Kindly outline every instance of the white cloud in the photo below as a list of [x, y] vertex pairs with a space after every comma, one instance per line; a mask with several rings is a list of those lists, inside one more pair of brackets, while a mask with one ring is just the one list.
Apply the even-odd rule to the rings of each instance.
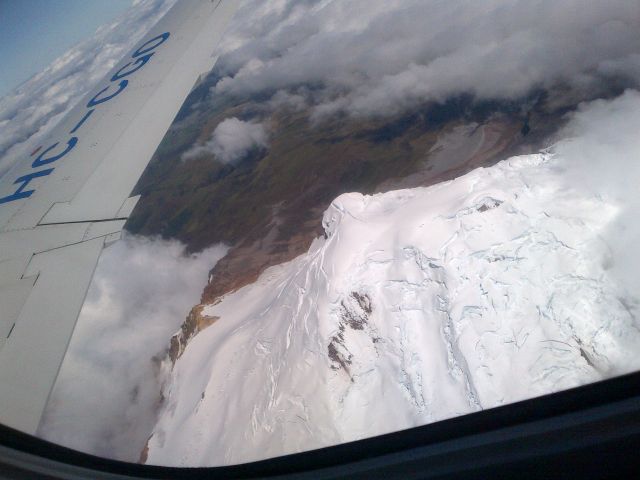
[[188, 160], [209, 154], [213, 154], [220, 161], [224, 163], [232, 163], [240, 159], [253, 150], [259, 148], [263, 148], [267, 146], [267, 134], [264, 126], [260, 123], [248, 122], [233, 117], [224, 120], [215, 129], [211, 137], [206, 143], [195, 145], [182, 155], [183, 160]]
[[129, 236], [106, 249], [101, 257], [56, 384], [53, 391], [38, 434], [51, 441], [94, 454], [123, 460], [136, 461], [153, 426], [160, 393], [158, 364], [153, 357], [163, 358], [169, 345], [169, 339], [180, 327], [191, 307], [197, 303], [209, 271], [226, 252], [226, 247], [215, 246], [194, 255], [186, 255], [184, 247], [180, 242]]
[[301, 111], [308, 107], [306, 97], [309, 93], [305, 88], [299, 89], [299, 93], [292, 93], [282, 90], [276, 92], [269, 101], [269, 104], [272, 109], [283, 108], [289, 109], [295, 111]]
[[604, 231], [600, 233], [610, 247], [610, 264], [606, 267], [628, 292], [628, 296], [638, 298], [640, 290], [640, 255], [637, 250], [640, 240], [640, 224], [637, 220], [637, 214], [640, 210], [640, 196], [638, 186], [640, 179], [640, 165], [638, 161], [640, 153], [640, 91], [630, 90], [612, 101], [599, 100], [582, 105], [572, 116], [569, 124], [559, 135], [567, 138], [555, 146], [554, 150], [567, 161], [562, 173], [568, 188], [589, 189], [604, 202], [617, 205], [620, 212], [615, 221]]
[[300, 2], [291, 0], [265, 2], [249, 0], [236, 16], [223, 45], [225, 53], [218, 71], [226, 75], [215, 87], [214, 94], [248, 94], [310, 84], [320, 90], [315, 100], [322, 115], [344, 110], [355, 115], [392, 114], [426, 100], [441, 100], [455, 94], [472, 93], [481, 98], [514, 98], [527, 94], [531, 89], [563, 83], [579, 90], [589, 90], [614, 76], [632, 86], [640, 85], [640, 4], [623, 0], [603, 2], [524, 0], [503, 0], [442, 2], [437, 0], [324, 0]]
[[38, 141], [44, 137], [84, 95], [98, 83], [107, 73], [166, 12], [177, 0], [140, 0], [113, 22], [99, 28], [93, 37], [80, 43], [55, 60], [51, 65], [0, 99], [0, 176], [24, 155], [30, 153], [37, 145]]

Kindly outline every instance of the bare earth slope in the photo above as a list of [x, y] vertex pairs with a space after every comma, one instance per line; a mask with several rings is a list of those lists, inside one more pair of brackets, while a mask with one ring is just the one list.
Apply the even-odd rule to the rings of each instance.
[[[520, 114], [518, 106], [477, 105], [464, 98], [396, 118], [372, 120], [352, 119], [315, 124], [310, 121], [309, 112], [280, 109], [269, 113], [263, 120], [269, 127], [269, 149], [254, 152], [235, 165], [223, 165], [212, 156], [184, 162], [179, 154], [197, 138], [205, 140], [224, 117], [254, 115], [261, 109], [251, 102], [220, 108], [184, 122], [169, 132], [154, 162], [140, 181], [137, 190], [144, 195], [126, 228], [132, 232], [178, 238], [195, 251], [217, 242], [231, 244], [229, 254], [217, 264], [203, 293], [203, 303], [254, 281], [265, 269], [296, 257], [307, 250], [313, 238], [322, 234], [320, 220], [322, 213], [337, 195], [350, 191], [370, 193], [400, 188], [429, 185], [461, 175], [478, 166], [487, 165], [510, 154], [533, 151], [558, 125], [557, 115], [546, 113], [542, 102], [532, 119]], [[527, 136], [521, 134], [525, 123], [530, 131]]]

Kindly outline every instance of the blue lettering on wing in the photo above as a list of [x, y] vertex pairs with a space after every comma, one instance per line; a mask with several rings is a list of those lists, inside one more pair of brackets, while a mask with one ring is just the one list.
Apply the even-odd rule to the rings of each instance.
[[147, 41], [137, 49], [132, 55], [133, 58], [147, 53], [156, 48], [169, 38], [170, 34], [169, 32], [166, 32], [153, 38]]
[[96, 94], [87, 104], [87, 108], [92, 108], [100, 104], [110, 100], [122, 92], [126, 88], [128, 84], [128, 80], [125, 79], [120, 82], [118, 88], [115, 92], [110, 95], [100, 98], [99, 98], [103, 93], [109, 89], [111, 85], [109, 85]]
[[64, 156], [68, 153], [74, 148], [78, 141], [78, 137], [71, 137], [67, 143], [67, 147], [60, 153], [56, 155], [47, 158], [43, 158], [46, 154], [57, 146], [59, 142], [55, 143], [46, 149], [33, 161], [32, 166], [33, 168], [37, 168], [44, 165], [51, 163], [58, 160]]
[[[96, 107], [112, 99], [121, 93], [127, 86], [129, 81], [123, 78], [136, 72], [146, 65], [155, 52], [151, 52], [165, 42], [171, 36], [168, 31], [146, 41], [135, 50], [131, 56], [136, 61], [127, 63], [114, 73], [110, 79], [110, 83], [96, 94], [86, 105], [88, 110], [69, 133], [72, 135], [82, 127], [92, 114]], [[0, 199], [0, 204], [6, 203], [30, 197], [36, 189], [24, 190], [33, 179], [48, 176], [53, 172], [54, 167], [37, 171], [33, 171], [16, 179], [12, 184], [20, 186], [13, 193]], [[66, 146], [60, 153], [45, 157], [59, 145], [59, 141], [54, 143], [46, 149], [32, 162], [31, 167], [36, 168], [53, 163], [68, 154], [75, 147], [79, 140], [78, 136], [73, 136], [68, 141]], [[114, 82], [120, 81], [117, 85], [115, 92], [105, 95]], [[33, 155], [39, 151], [40, 147], [31, 154]]]
[[69, 133], [74, 134], [84, 123], [91, 115], [94, 111], [94, 109], [90, 109], [92, 110], [88, 110], [85, 114]]
[[6, 203], [17, 200], [30, 197], [35, 190], [30, 190], [24, 191], [25, 188], [32, 179], [49, 175], [54, 169], [50, 168], [51, 169], [47, 169], [31, 173], [20, 177], [13, 182], [15, 184], [20, 184], [19, 188], [11, 195], [0, 198], [0, 204]]
[[123, 71], [133, 63], [131, 62], [127, 63], [122, 67], [111, 77], [110, 81], [114, 82], [124, 77], [136, 72], [138, 70], [143, 67], [154, 54], [155, 53], [151, 53], [137, 58], [133, 64], [133, 65], [137, 65], [133, 68], [125, 71]]

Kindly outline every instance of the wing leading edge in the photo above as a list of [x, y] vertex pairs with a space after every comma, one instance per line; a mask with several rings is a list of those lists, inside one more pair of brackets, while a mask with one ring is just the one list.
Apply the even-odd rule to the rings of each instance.
[[31, 157], [19, 162], [0, 179], [0, 423], [31, 434], [35, 434], [66, 351], [99, 256], [104, 246], [120, 238], [120, 233], [138, 198], [129, 196], [176, 114], [201, 74], [210, 70], [217, 59], [213, 55], [224, 29], [237, 7], [235, 0], [186, 0], [177, 3], [139, 43], [133, 53], [124, 58], [90, 94], [85, 98], [57, 125]]

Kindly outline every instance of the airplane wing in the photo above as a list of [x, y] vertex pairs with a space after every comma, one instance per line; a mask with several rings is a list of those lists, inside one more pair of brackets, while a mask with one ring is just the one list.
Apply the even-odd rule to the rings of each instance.
[[210, 70], [217, 59], [213, 55], [226, 26], [237, 6], [237, 0], [185, 0], [177, 3], [122, 61], [116, 65], [103, 81], [63, 119], [30, 157], [24, 158], [0, 179], [0, 423], [31, 434], [35, 433], [70, 340], [99, 256], [104, 246], [116, 240], [138, 199], [130, 194], [189, 92], [202, 74]]

